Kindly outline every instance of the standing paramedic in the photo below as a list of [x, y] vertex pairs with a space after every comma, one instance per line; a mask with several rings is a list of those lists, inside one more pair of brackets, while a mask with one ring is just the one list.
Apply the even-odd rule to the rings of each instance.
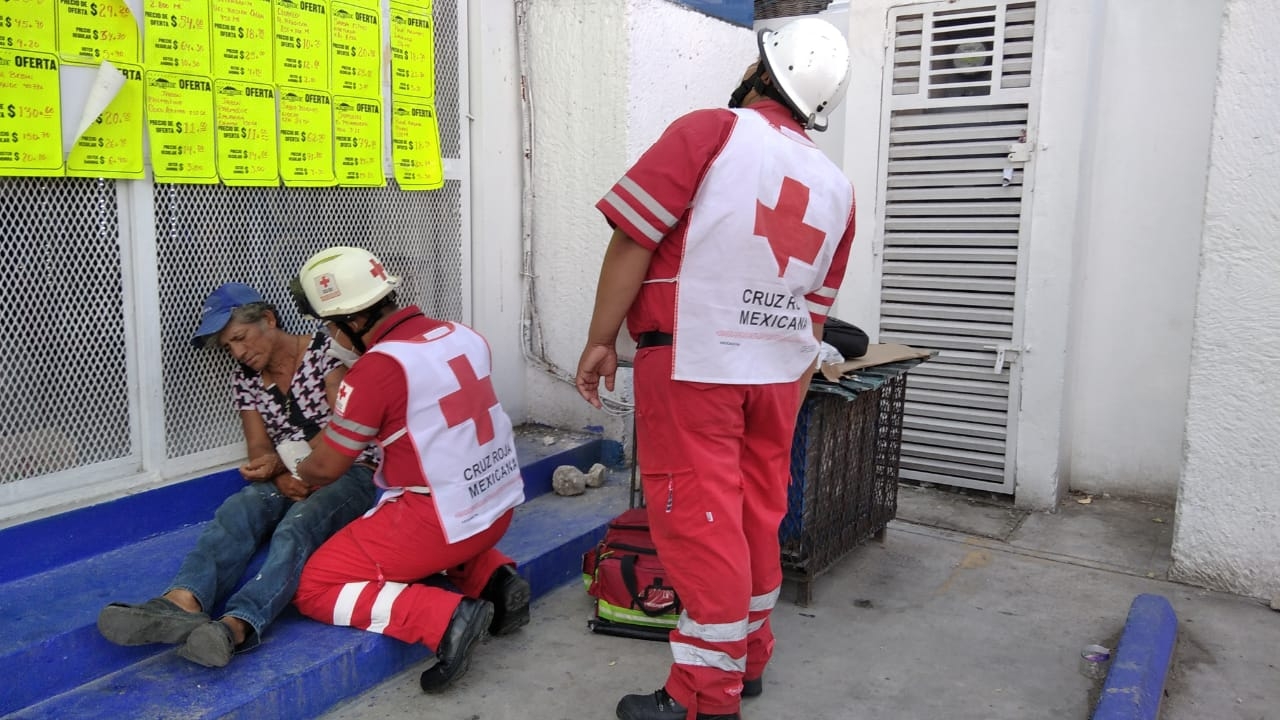
[[[342, 475], [369, 442], [382, 447], [384, 461], [374, 479], [385, 491], [375, 508], [345, 527], [317, 550], [304, 568], [294, 603], [304, 615], [323, 622], [356, 627], [432, 648], [438, 661], [420, 675], [425, 692], [441, 692], [467, 670], [475, 644], [488, 632], [499, 635], [521, 628], [529, 619], [530, 585], [515, 572], [513, 561], [495, 548], [511, 522], [514, 507], [524, 501], [523, 482], [515, 450], [513, 425], [497, 400], [490, 377], [492, 356], [485, 338], [463, 325], [428, 317], [416, 306], [397, 308], [394, 291], [400, 280], [389, 275], [377, 258], [360, 248], [334, 247], [316, 254], [305, 263], [292, 290], [302, 313], [322, 318], [337, 343], [358, 355], [340, 386], [333, 413], [313, 451], [300, 447], [297, 455], [286, 459], [294, 473], [308, 486], [325, 486]], [[456, 590], [416, 581], [443, 571]]]
[[624, 317], [638, 347], [634, 363], [638, 460], [654, 543], [685, 609], [669, 638], [674, 661], [664, 687], [654, 693], [624, 696], [616, 713], [624, 720], [739, 718], [740, 697], [758, 695], [775, 640], [768, 622], [782, 582], [778, 528], [786, 513], [790, 450], [797, 413], [817, 357], [822, 328], [843, 277], [854, 230], [854, 200], [850, 181], [806, 136], [805, 129], [825, 130], [828, 115], [843, 97], [849, 70], [848, 44], [832, 25], [812, 17], [758, 35], [759, 55], [725, 109], [698, 110], [676, 120], [596, 205], [614, 229], [602, 266], [592, 320], [575, 379], [581, 396], [599, 408], [599, 380], [612, 390], [617, 366], [616, 338]]

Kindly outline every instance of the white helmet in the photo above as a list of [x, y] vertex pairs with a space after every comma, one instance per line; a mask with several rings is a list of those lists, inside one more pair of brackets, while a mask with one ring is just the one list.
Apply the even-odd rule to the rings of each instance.
[[292, 289], [300, 310], [305, 314], [321, 318], [331, 318], [348, 316], [373, 306], [392, 292], [401, 283], [399, 278], [388, 274], [380, 261], [368, 251], [360, 248], [340, 246], [320, 251], [305, 262]]
[[819, 18], [805, 17], [791, 21], [777, 30], [762, 30], [759, 34], [760, 54], [777, 87], [793, 110], [805, 121], [805, 126], [819, 131], [826, 131], [829, 113], [842, 101], [847, 87], [850, 70], [850, 54], [847, 42], [835, 26]]

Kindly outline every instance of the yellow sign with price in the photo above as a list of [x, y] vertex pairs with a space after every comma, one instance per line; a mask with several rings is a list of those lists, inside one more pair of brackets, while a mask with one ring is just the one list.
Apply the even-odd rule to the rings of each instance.
[[57, 58], [49, 54], [18, 52], [0, 50], [0, 175], [59, 176], [63, 174], [62, 160], [59, 67]]
[[125, 82], [112, 100], [91, 125], [82, 134], [68, 156], [66, 170], [67, 176], [139, 179], [144, 177], [143, 127], [145, 100], [144, 74], [141, 66], [118, 64], [117, 69], [125, 76]]
[[145, 0], [145, 57], [149, 68], [198, 75], [210, 75], [212, 70], [211, 65], [210, 30], [211, 20], [209, 0]]
[[392, 156], [396, 181], [403, 190], [433, 190], [444, 186], [444, 176], [439, 145], [438, 125], [434, 106], [401, 102], [396, 102], [392, 111]]
[[56, 28], [56, 0], [5, 0], [0, 7], [0, 49], [41, 52], [55, 54], [57, 41]]
[[335, 186], [333, 142], [333, 112], [331, 96], [326, 92], [313, 89], [283, 87], [279, 89], [280, 96], [279, 109], [280, 172], [286, 186]]
[[91, 63], [107, 59], [114, 62], [137, 63], [141, 62], [140, 34], [135, 18], [123, 0], [58, 0], [58, 47], [63, 60]]
[[272, 52], [272, 20], [273, 6], [271, 0], [214, 0], [212, 15], [213, 74], [215, 78], [257, 83], [271, 83], [273, 79]]
[[146, 74], [147, 120], [149, 129], [151, 164], [157, 182], [211, 184], [218, 182], [215, 155], [214, 118], [214, 94], [210, 78], [150, 71]]
[[218, 172], [224, 184], [232, 186], [275, 186], [279, 184], [275, 87], [268, 85], [219, 81], [215, 85], [215, 102], [217, 122], [217, 140], [216, 144]]
[[329, 6], [327, 0], [275, 0], [275, 84], [327, 90], [329, 86]]
[[335, 162], [338, 184], [342, 186], [382, 186], [386, 183], [382, 165], [383, 139], [383, 117], [381, 100], [371, 98], [334, 96]]
[[379, 11], [341, 2], [335, 2], [332, 7], [332, 88], [335, 92], [364, 97], [381, 97], [381, 69], [382, 25]]
[[410, 4], [392, 3], [390, 7], [391, 17], [390, 45], [391, 49], [391, 88], [394, 95], [430, 99], [434, 99], [434, 35], [431, 4], [427, 3]]

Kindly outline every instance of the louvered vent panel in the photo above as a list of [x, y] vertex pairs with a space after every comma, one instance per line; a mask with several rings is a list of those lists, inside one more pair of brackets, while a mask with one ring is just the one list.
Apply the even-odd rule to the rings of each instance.
[[[895, 110], [890, 114], [883, 219], [881, 340], [938, 350], [939, 356], [913, 372], [906, 392], [901, 478], [997, 490], [1005, 489], [1011, 372], [1007, 365], [996, 373], [994, 346], [1013, 342], [1022, 188], [1022, 170], [1007, 174], [1009, 145], [1025, 138], [1029, 107], [1018, 105], [953, 105]], [[992, 29], [990, 8], [984, 14], [968, 11], [948, 14], [952, 27]], [[941, 21], [934, 16], [935, 38]]]
[[962, 98], [991, 96], [1003, 90], [1029, 87], [1032, 67], [1032, 43], [1035, 18], [1035, 2], [1024, 2], [1007, 5], [983, 5], [899, 15], [893, 22], [891, 69], [891, 94], [895, 96], [917, 96], [924, 99]]

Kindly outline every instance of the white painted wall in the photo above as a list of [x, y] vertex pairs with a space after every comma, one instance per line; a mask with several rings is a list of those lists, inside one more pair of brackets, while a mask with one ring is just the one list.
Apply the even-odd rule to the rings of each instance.
[[[1080, 190], [1081, 210], [1075, 248], [1077, 272], [1071, 293], [1072, 322], [1068, 364], [1069, 479], [1072, 489], [1173, 500], [1180, 470], [1194, 300], [1222, 9], [1222, 0], [1128, 0], [1104, 4], [1097, 19], [1098, 37], [1094, 50], [1098, 71], [1085, 120], [1088, 150]], [[1159, 18], [1159, 32], [1151, 32], [1154, 18]]]
[[1173, 552], [1173, 574], [1179, 579], [1257, 597], [1280, 596], [1280, 410], [1280, 242], [1276, 241], [1280, 214], [1275, 198], [1280, 186], [1280, 139], [1274, 131], [1280, 120], [1280, 52], [1274, 40], [1280, 36], [1280, 10], [1276, 4], [1227, 0], [1213, 121], [1211, 159], [1206, 200], [1186, 417], [1185, 462], [1181, 476]]
[[[547, 361], [572, 376], [585, 340], [602, 258], [611, 231], [594, 205], [648, 145], [679, 115], [700, 107], [724, 105], [756, 49], [752, 32], [661, 0], [630, 0], [605, 3], [582, 0], [536, 0], [532, 5], [529, 25], [531, 78], [535, 131], [534, 180], [534, 255], [537, 290], [536, 300]], [[531, 419], [568, 428], [603, 425], [608, 437], [623, 440], [627, 432], [625, 418], [607, 415], [588, 406], [570, 385], [532, 366], [526, 370], [528, 413]], [[629, 376], [624, 372], [614, 396], [627, 403], [630, 398]]]

